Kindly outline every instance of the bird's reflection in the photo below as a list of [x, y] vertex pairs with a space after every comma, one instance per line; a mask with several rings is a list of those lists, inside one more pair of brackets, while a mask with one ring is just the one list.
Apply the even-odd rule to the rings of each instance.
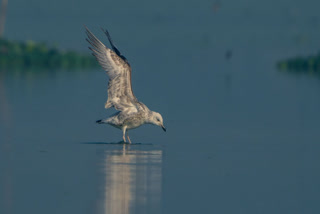
[[138, 145], [134, 148], [124, 144], [122, 149], [110, 150], [105, 151], [105, 164], [104, 162], [105, 177], [104, 198], [103, 213], [110, 214], [149, 213], [153, 209], [154, 213], [161, 212], [161, 206], [162, 156], [162, 149], [140, 149], [144, 146], [140, 146], [137, 150]]

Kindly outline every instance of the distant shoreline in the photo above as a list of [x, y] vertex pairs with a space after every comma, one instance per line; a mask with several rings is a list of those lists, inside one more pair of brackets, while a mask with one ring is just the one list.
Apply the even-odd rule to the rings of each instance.
[[276, 65], [277, 65], [278, 69], [282, 70], [286, 70], [291, 71], [304, 73], [302, 72], [315, 72], [320, 74], [320, 53], [316, 54], [318, 55], [304, 56], [299, 56], [279, 61]]
[[21, 42], [13, 41], [5, 39], [0, 39], [0, 68], [27, 68], [31, 67], [44, 68], [61, 68], [65, 69], [82, 68], [88, 68], [97, 67], [98, 65], [94, 57], [88, 54], [84, 54], [73, 51], [64, 51], [59, 49], [55, 47], [50, 47], [44, 43], [39, 43], [32, 41]]

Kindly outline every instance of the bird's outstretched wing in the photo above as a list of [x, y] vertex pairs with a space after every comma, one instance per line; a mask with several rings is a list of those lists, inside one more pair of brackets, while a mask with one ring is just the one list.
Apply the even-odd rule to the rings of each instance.
[[108, 38], [113, 50], [109, 49], [85, 26], [88, 38], [86, 40], [93, 46], [88, 48], [94, 53], [92, 53], [104, 70], [106, 70], [109, 77], [108, 90], [108, 99], [105, 104], [105, 108], [113, 107], [120, 111], [137, 112], [137, 108], [136, 103], [138, 102], [132, 91], [131, 80], [131, 68], [127, 60], [114, 45], [108, 31], [104, 31]]

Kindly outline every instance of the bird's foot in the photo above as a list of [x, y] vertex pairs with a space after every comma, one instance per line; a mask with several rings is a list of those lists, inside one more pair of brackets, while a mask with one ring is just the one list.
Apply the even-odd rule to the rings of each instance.
[[117, 142], [117, 144], [123, 144], [124, 145], [129, 144], [129, 143], [122, 140], [122, 141]]

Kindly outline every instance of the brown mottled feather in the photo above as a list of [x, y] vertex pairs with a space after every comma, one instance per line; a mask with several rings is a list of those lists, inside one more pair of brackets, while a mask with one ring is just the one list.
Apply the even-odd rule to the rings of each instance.
[[[105, 108], [109, 108], [113, 107], [120, 111], [137, 112], [140, 104], [134, 95], [132, 90], [131, 77], [131, 68], [125, 57], [121, 55], [119, 51], [115, 47], [112, 43], [110, 35], [108, 34], [108, 38], [111, 43], [113, 49], [116, 49], [116, 52], [106, 47], [94, 34], [90, 32], [88, 28], [86, 27], [87, 40], [91, 45], [93, 47], [89, 47], [95, 57], [104, 70], [106, 70], [109, 77], [108, 88], [108, 99], [105, 105]], [[116, 54], [119, 53], [119, 55]]]

